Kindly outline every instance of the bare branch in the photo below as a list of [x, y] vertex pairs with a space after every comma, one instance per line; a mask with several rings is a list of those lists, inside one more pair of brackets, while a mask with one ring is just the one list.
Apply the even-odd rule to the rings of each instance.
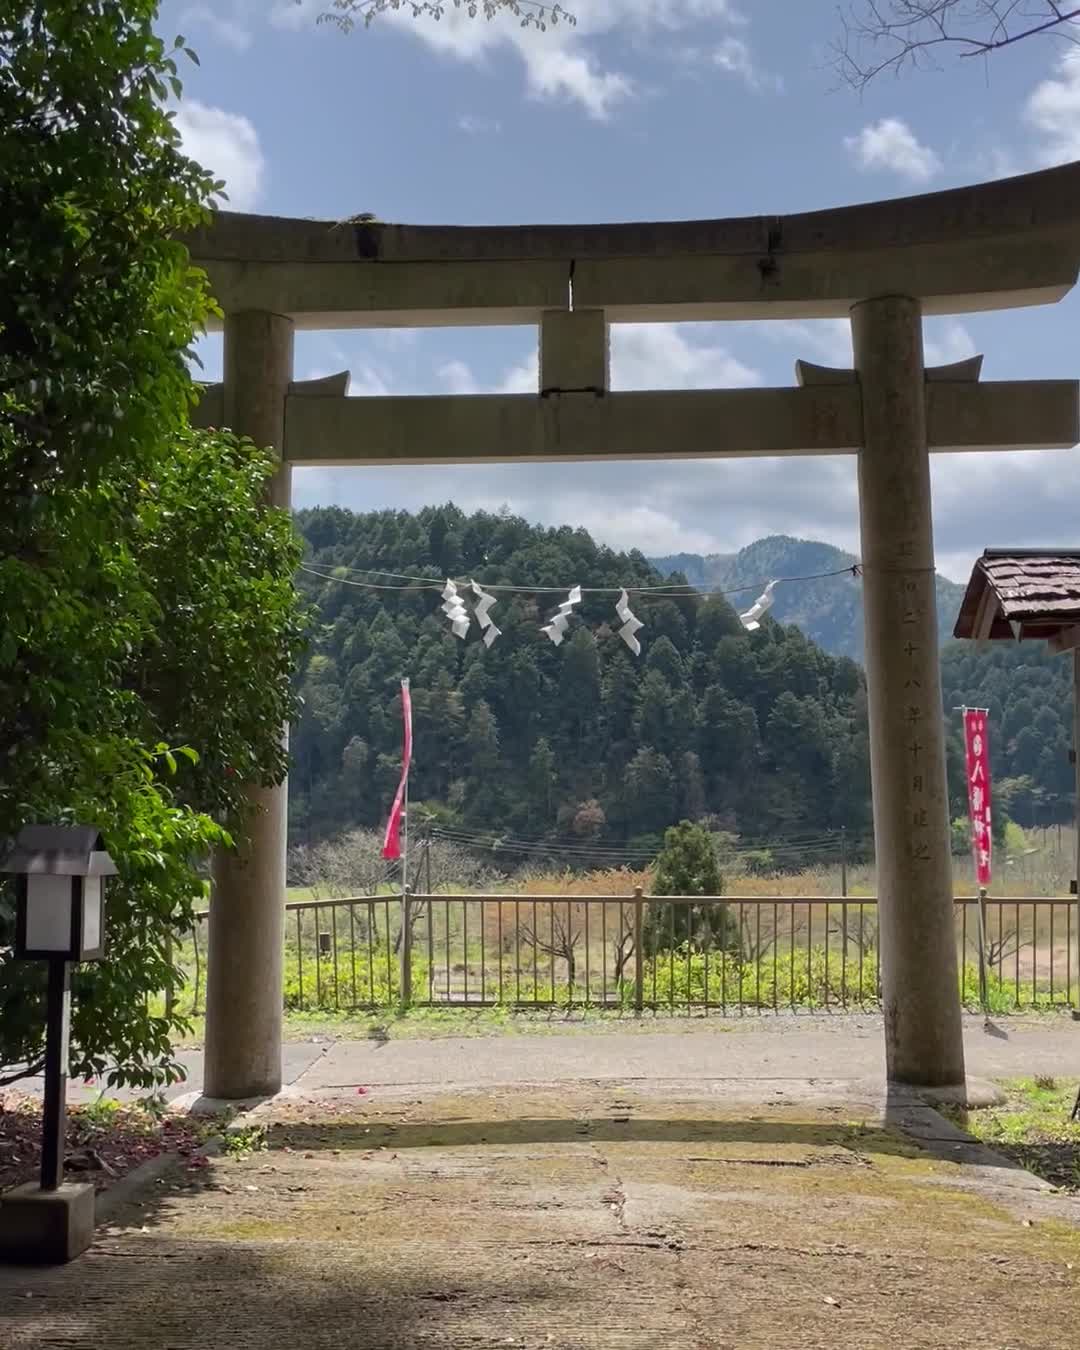
[[44, 1058], [34, 1063], [23, 1067], [6, 1076], [0, 1076], [0, 1087], [7, 1086], [24, 1078], [37, 1076], [43, 1071], [45, 1064]]
[[567, 982], [572, 990], [575, 983], [577, 963], [577, 948], [582, 936], [581, 930], [575, 927], [572, 918], [563, 919], [552, 910], [548, 937], [545, 938], [528, 925], [522, 930], [526, 941], [553, 958], [565, 961], [567, 968]]
[[1028, 941], [1021, 942], [1017, 933], [1014, 929], [1010, 929], [1000, 939], [987, 939], [986, 962], [988, 968], [996, 965], [1000, 965], [1030, 945]]
[[898, 75], [907, 69], [937, 68], [937, 56], [947, 48], [961, 57], [987, 56], [1033, 37], [1054, 36], [1080, 45], [1080, 6], [1066, 5], [1059, 0], [849, 0], [839, 12], [841, 35], [833, 45], [834, 65], [842, 82], [860, 91], [886, 70]]

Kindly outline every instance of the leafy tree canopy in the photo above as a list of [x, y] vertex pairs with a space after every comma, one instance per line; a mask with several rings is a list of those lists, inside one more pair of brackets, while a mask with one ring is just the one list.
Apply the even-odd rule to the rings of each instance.
[[[289, 677], [302, 640], [301, 615], [291, 578], [299, 553], [288, 518], [260, 505], [272, 462], [266, 453], [223, 434], [192, 433], [187, 416], [197, 391], [189, 373], [190, 346], [212, 309], [204, 285], [175, 236], [203, 223], [217, 183], [183, 153], [166, 101], [181, 94], [177, 65], [189, 55], [180, 37], [169, 47], [155, 34], [156, 0], [1, 0], [0, 27], [0, 401], [0, 845], [27, 822], [83, 821], [102, 828], [121, 875], [110, 887], [108, 961], [77, 974], [72, 1072], [98, 1072], [115, 1060], [121, 1078], [146, 1084], [172, 1072], [169, 1019], [148, 1014], [146, 995], [168, 983], [168, 934], [186, 925], [202, 887], [198, 863], [241, 828], [242, 782], [278, 782], [286, 770], [279, 728], [295, 710]], [[0, 1065], [36, 1064], [41, 1054], [40, 968], [8, 961], [0, 964]], [[10, 893], [0, 889], [0, 943], [10, 925]]]

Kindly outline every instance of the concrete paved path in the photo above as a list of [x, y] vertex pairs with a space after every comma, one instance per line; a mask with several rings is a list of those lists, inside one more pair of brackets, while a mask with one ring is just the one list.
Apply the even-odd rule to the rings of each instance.
[[[884, 1082], [884, 1052], [880, 1018], [834, 1017], [695, 1021], [682, 1024], [679, 1030], [514, 1035], [427, 1040], [341, 1041], [323, 1047], [293, 1086], [303, 1093], [347, 1093], [357, 1087], [461, 1086], [570, 1081], [684, 1081], [813, 1079]], [[1057, 1018], [998, 1020], [987, 1031], [981, 1018], [966, 1019], [965, 1048], [969, 1077], [1004, 1078], [1044, 1072], [1065, 1076], [1080, 1073], [1080, 1023]]]
[[[1069, 1201], [964, 1138], [909, 1094], [790, 1080], [762, 1082], [561, 1083], [540, 1088], [488, 1085], [469, 1092], [389, 1085], [365, 1095], [280, 1098], [257, 1112], [268, 1129], [269, 1151], [213, 1158], [205, 1169], [158, 1178], [114, 1212], [90, 1251], [73, 1266], [41, 1271], [0, 1268], [0, 1344], [7, 1350], [174, 1350], [194, 1344], [249, 1350], [465, 1350], [511, 1345], [521, 1350], [741, 1350], [756, 1347], [843, 1350], [984, 1346], [999, 1350], [1072, 1350], [1080, 1288], [1080, 1229]], [[703, 1055], [714, 1039], [690, 1036]], [[765, 1049], [774, 1037], [746, 1037]]]
[[[285, 1085], [297, 1091], [326, 1094], [354, 1092], [356, 1087], [458, 1086], [586, 1081], [781, 1079], [884, 1082], [884, 1055], [881, 1017], [824, 1015], [701, 1019], [652, 1019], [628, 1024], [551, 1022], [535, 1034], [511, 1033], [454, 1037], [287, 1041], [282, 1046]], [[1067, 1076], [1080, 1074], [1080, 1024], [1065, 1016], [999, 1018], [986, 1026], [981, 1017], [965, 1017], [965, 1050], [969, 1076], [992, 1079], [1046, 1073]], [[167, 1099], [196, 1099], [202, 1088], [203, 1049], [191, 1047], [177, 1055], [187, 1071], [187, 1080], [166, 1090]], [[103, 1089], [103, 1083], [69, 1083], [69, 1101], [93, 1100]], [[19, 1083], [24, 1090], [41, 1093], [41, 1079]], [[141, 1096], [139, 1091], [107, 1091], [111, 1096]]]

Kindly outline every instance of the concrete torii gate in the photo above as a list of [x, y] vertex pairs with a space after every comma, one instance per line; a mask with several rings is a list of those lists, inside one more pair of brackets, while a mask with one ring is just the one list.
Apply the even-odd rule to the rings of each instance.
[[[225, 313], [224, 385], [209, 388], [195, 418], [202, 425], [226, 425], [282, 456], [269, 497], [288, 508], [290, 466], [855, 453], [858, 457], [868, 686], [887, 1066], [891, 1080], [935, 1086], [963, 1084], [965, 1078], [956, 959], [934, 575], [928, 451], [1068, 447], [1080, 440], [1077, 384], [1072, 381], [978, 382], [979, 360], [925, 370], [921, 317], [1056, 302], [1074, 285], [1080, 265], [1080, 163], [1017, 178], [936, 194], [807, 214], [674, 223], [522, 227], [409, 227], [362, 221], [336, 223], [224, 213], [186, 241]], [[209, 940], [205, 1092], [235, 1099], [274, 1092], [281, 1085], [281, 981], [287, 788], [249, 790], [253, 813], [246, 847], [217, 861]], [[346, 398], [347, 376], [293, 384], [294, 329], [534, 324], [540, 329], [540, 376], [537, 394]], [[851, 317], [856, 369], [842, 372], [799, 363], [796, 388], [670, 392], [610, 392], [608, 373], [608, 327], [621, 322]]]

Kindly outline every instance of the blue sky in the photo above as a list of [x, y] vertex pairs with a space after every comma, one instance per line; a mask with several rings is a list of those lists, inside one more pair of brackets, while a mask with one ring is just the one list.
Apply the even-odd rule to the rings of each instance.
[[[439, 25], [398, 11], [348, 35], [315, 20], [332, 0], [166, 0], [159, 29], [183, 33], [202, 60], [187, 71], [179, 121], [189, 152], [227, 179], [233, 209], [337, 219], [367, 210], [388, 221], [455, 224], [670, 219], [796, 211], [946, 188], [1080, 157], [1080, 52], [1053, 40], [1028, 40], [988, 61], [944, 59], [942, 70], [882, 78], [861, 96], [839, 86], [829, 60], [837, 25], [835, 0], [577, 0], [578, 25], [545, 34], [449, 14]], [[824, 538], [857, 551], [857, 508], [853, 460], [777, 460], [297, 471], [295, 504], [335, 503], [365, 509], [456, 500], [463, 508], [508, 506], [535, 522], [583, 525], [606, 543], [650, 552], [728, 552], [770, 532]], [[1080, 461], [1072, 451], [936, 457], [934, 466], [935, 526], [941, 570], [960, 579], [983, 546], [1077, 544], [1075, 505]], [[533, 329], [304, 333], [297, 337], [297, 378], [349, 368], [357, 395], [532, 389], [537, 341]], [[613, 330], [613, 383], [621, 389], [791, 384], [796, 357], [841, 364], [851, 359], [846, 322], [626, 326]], [[944, 361], [983, 351], [985, 378], [1074, 377], [1080, 368], [1080, 301], [1071, 297], [1055, 307], [926, 322], [927, 360]], [[208, 374], [220, 373], [220, 338], [203, 344]]]

